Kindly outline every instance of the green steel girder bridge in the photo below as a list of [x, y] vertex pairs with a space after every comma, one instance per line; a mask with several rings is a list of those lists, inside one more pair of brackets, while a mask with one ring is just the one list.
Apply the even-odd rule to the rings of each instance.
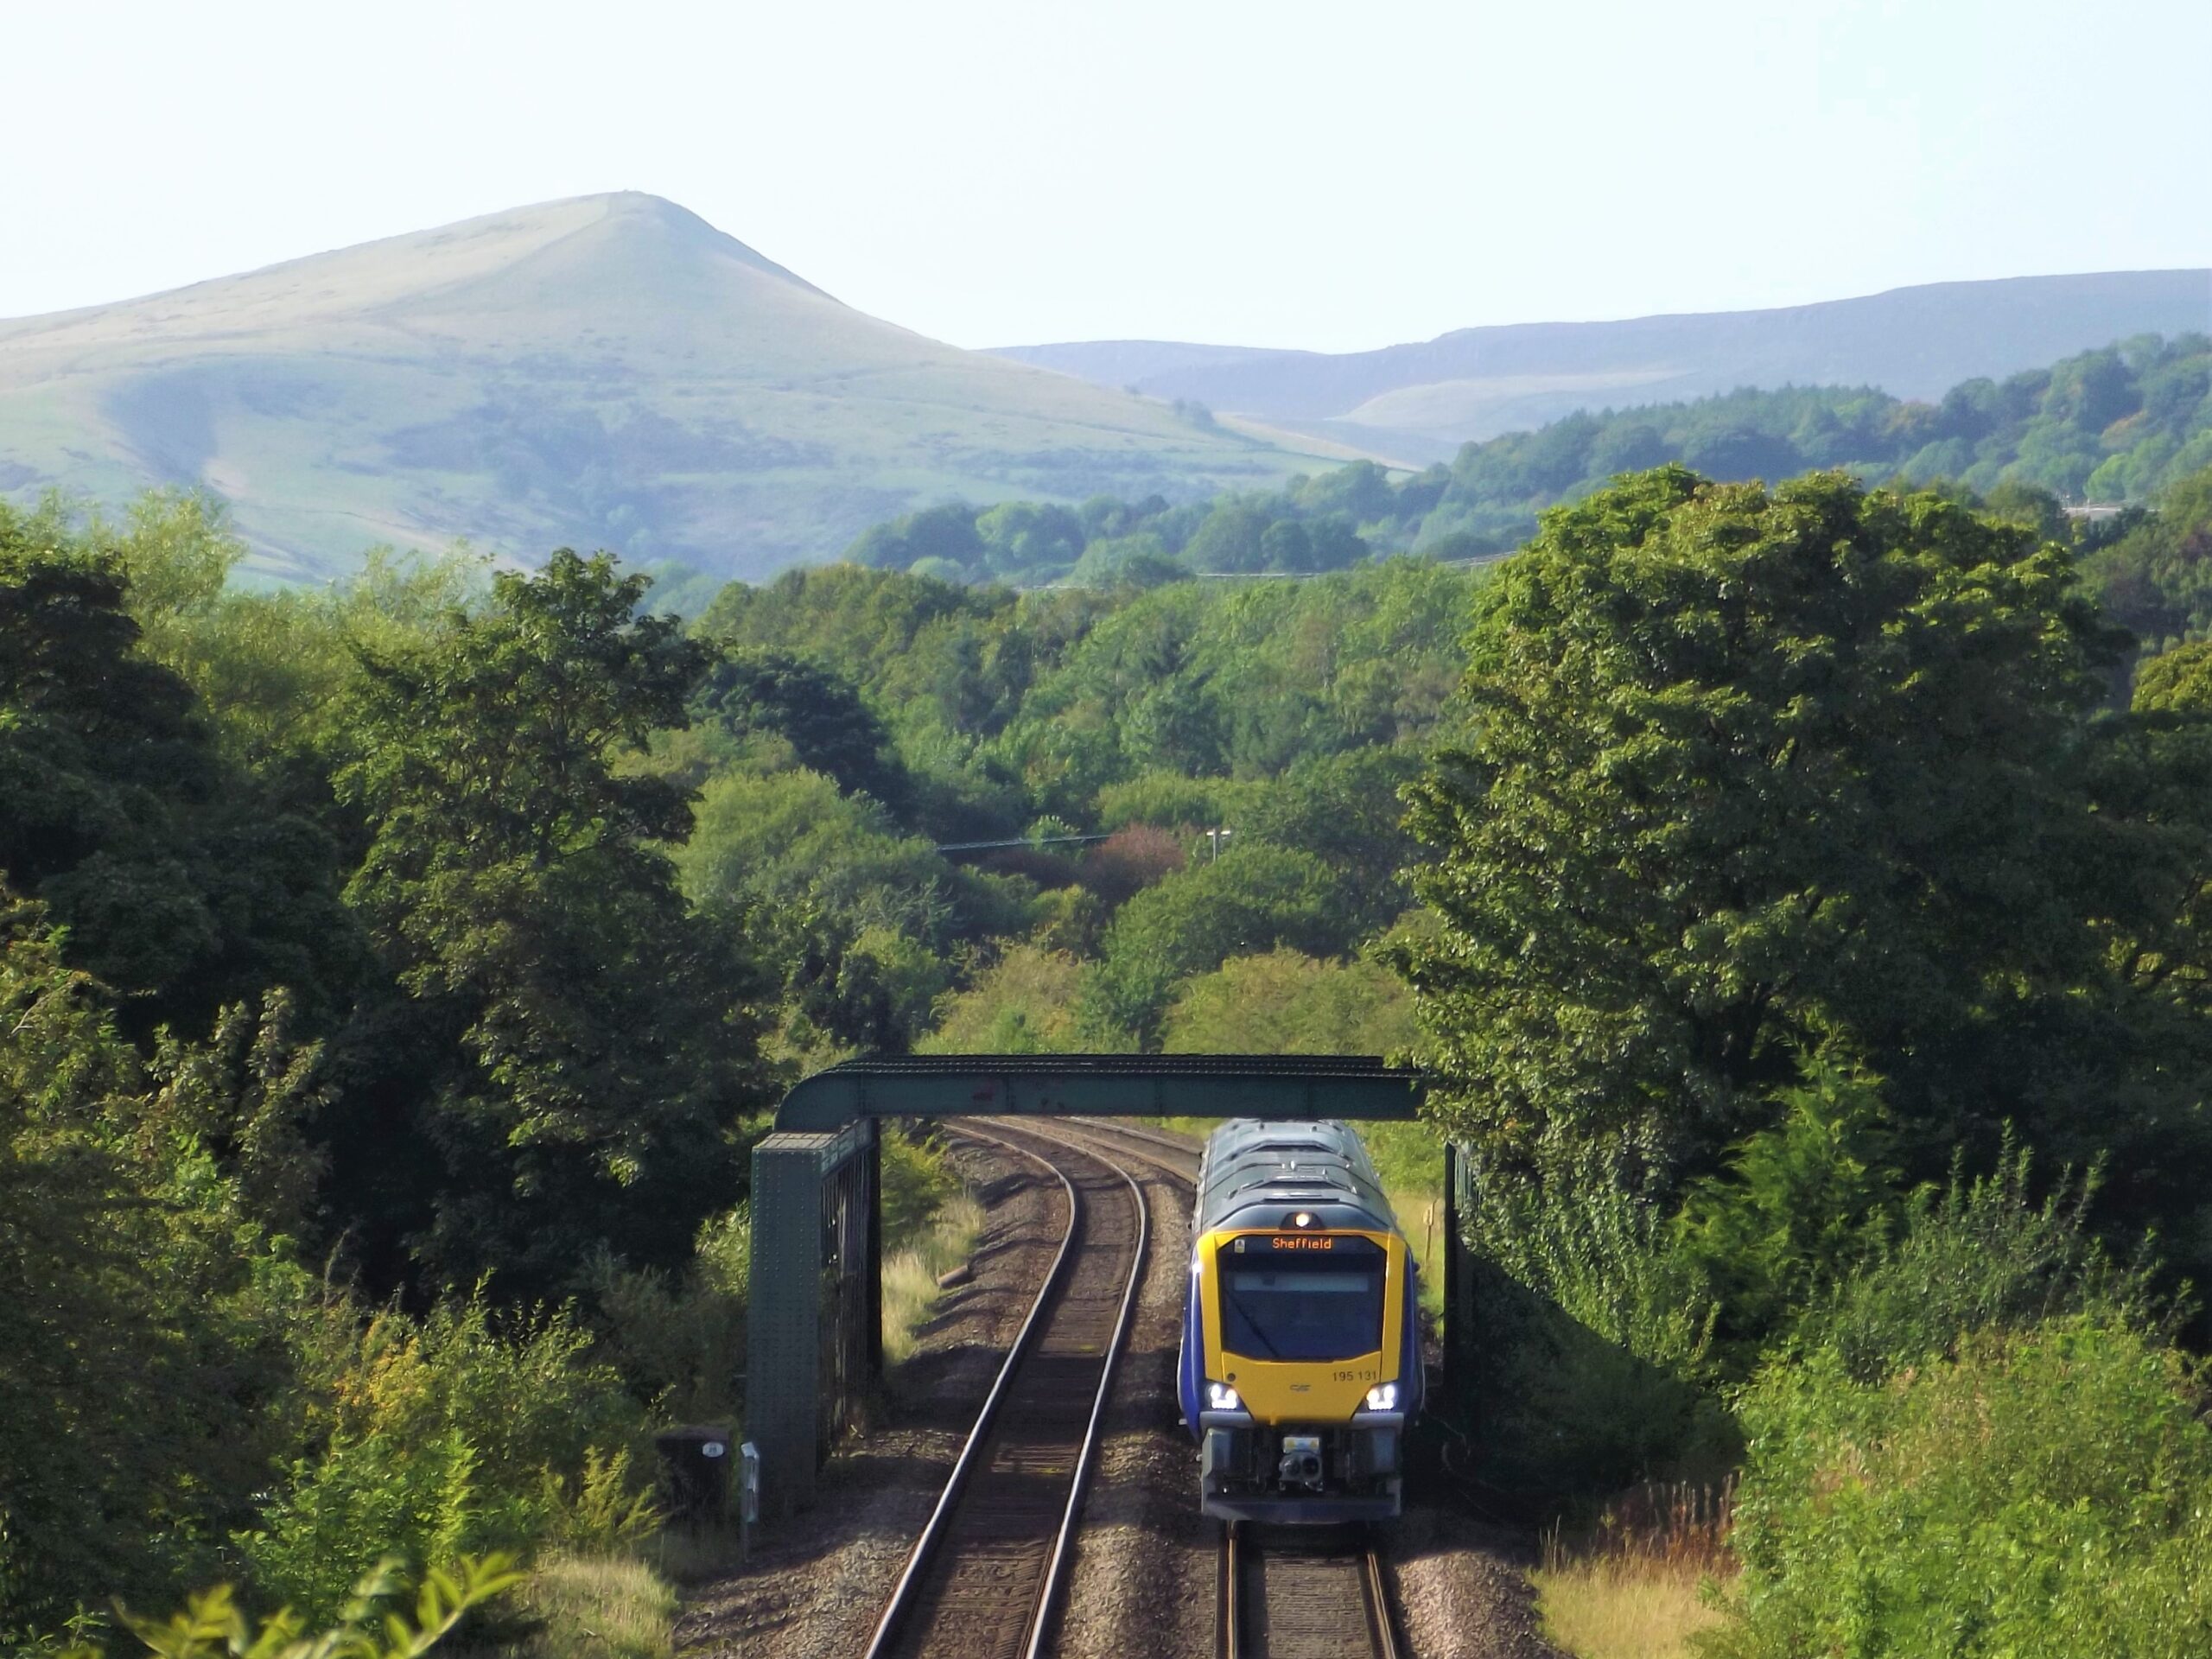
[[[970, 1055], [852, 1061], [810, 1076], [791, 1089], [752, 1159], [753, 1234], [747, 1340], [747, 1433], [760, 1452], [763, 1505], [779, 1514], [812, 1499], [817, 1466], [881, 1367], [879, 1120], [887, 1117], [1166, 1116], [1275, 1119], [1408, 1120], [1415, 1116], [1425, 1084], [1422, 1073], [1363, 1056]], [[1446, 1146], [1446, 1298], [1465, 1281], [1456, 1226], [1449, 1224], [1460, 1179], [1455, 1148]]]

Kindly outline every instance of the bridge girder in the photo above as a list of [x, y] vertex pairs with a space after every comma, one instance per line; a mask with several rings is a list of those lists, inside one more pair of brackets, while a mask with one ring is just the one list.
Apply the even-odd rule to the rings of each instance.
[[811, 1075], [790, 1090], [777, 1114], [777, 1130], [832, 1133], [863, 1117], [900, 1116], [1147, 1116], [1287, 1119], [1408, 1120], [1416, 1116], [1425, 1074], [1369, 1056], [1166, 1056], [1084, 1055], [966, 1055], [853, 1061]]

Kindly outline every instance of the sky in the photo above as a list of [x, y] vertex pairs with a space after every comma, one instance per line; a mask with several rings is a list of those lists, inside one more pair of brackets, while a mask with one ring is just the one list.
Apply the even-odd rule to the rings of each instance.
[[963, 346], [1133, 337], [1347, 351], [1429, 337], [1457, 327], [1789, 305], [1941, 280], [2212, 264], [2212, 0], [1678, 0], [1675, 2], [1089, 0], [568, 4], [564, 0], [160, 4], [0, 0], [11, 65], [0, 198], [0, 318], [111, 301], [538, 200], [626, 188], [668, 197], [859, 308]]

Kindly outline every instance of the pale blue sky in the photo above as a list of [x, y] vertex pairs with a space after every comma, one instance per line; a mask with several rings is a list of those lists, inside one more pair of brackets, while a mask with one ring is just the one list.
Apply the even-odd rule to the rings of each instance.
[[111, 300], [530, 201], [623, 188], [669, 196], [855, 306], [963, 346], [1128, 336], [1349, 349], [1488, 323], [1783, 305], [1936, 280], [2212, 263], [2212, 0], [1692, 0], [1647, 4], [1173, 0], [575, 5], [563, 3], [10, 3], [1, 9], [10, 65], [0, 181], [0, 317]]

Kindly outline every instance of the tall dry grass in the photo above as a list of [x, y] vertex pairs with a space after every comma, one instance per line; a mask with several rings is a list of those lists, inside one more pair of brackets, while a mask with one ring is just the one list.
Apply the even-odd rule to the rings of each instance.
[[669, 1584], [648, 1565], [632, 1554], [560, 1553], [541, 1560], [516, 1594], [532, 1621], [527, 1638], [504, 1650], [504, 1659], [670, 1659], [677, 1596]]
[[1732, 1583], [1737, 1568], [1728, 1544], [1733, 1510], [1733, 1481], [1716, 1486], [1684, 1483], [1650, 1483], [1635, 1489], [1607, 1509], [1596, 1529], [1573, 1538], [1556, 1527], [1545, 1537], [1542, 1566], [1532, 1575], [1546, 1638], [1578, 1659], [1687, 1659], [1690, 1637], [1722, 1622], [1727, 1615], [1708, 1587]]
[[917, 1243], [894, 1253], [883, 1264], [882, 1317], [884, 1351], [887, 1363], [900, 1363], [913, 1352], [919, 1332], [931, 1316], [940, 1294], [937, 1283], [938, 1277], [968, 1260], [985, 1220], [982, 1208], [971, 1194], [963, 1192], [944, 1201]]

